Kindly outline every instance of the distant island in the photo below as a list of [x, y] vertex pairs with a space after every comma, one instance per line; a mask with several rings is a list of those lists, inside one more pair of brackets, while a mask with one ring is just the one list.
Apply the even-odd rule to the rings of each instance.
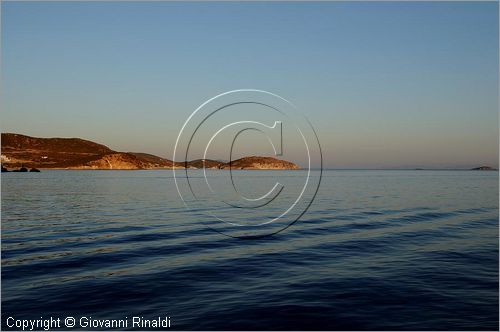
[[472, 170], [488, 171], [491, 171], [498, 170], [494, 168], [489, 166], [479, 166], [481, 167], [472, 168]]
[[102, 170], [107, 169], [122, 170], [184, 168], [195, 169], [206, 167], [212, 169], [241, 169], [264, 170], [296, 170], [301, 168], [292, 162], [269, 157], [262, 157], [256, 156], [246, 157], [229, 162], [225, 162], [213, 160], [204, 160], [200, 159], [186, 162], [175, 162], [152, 154], [133, 152], [117, 152], [104, 145], [78, 138], [40, 138], [12, 133], [1, 133], [1, 160], [3, 169], [19, 168], [42, 169], [87, 169]]

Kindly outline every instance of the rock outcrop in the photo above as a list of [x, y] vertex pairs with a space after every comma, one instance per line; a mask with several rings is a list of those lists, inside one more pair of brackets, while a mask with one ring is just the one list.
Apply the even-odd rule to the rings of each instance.
[[268, 170], [297, 170], [301, 168], [294, 163], [270, 157], [250, 156], [252, 157], [246, 157], [232, 161], [224, 165], [223, 169], [233, 169]]
[[488, 166], [479, 166], [481, 167], [472, 168], [472, 170], [488, 171], [495, 170], [496, 170], [495, 168]]

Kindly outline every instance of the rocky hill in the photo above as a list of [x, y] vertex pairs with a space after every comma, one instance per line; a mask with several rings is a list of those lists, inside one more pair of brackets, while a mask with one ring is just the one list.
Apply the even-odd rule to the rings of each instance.
[[[202, 168], [219, 169], [223, 169], [226, 164], [226, 163], [218, 161], [207, 159], [198, 159], [191, 161], [187, 162], [187, 167], [194, 168], [198, 168], [198, 169]], [[179, 163], [179, 165], [184, 166], [186, 166], [181, 164], [183, 163]]]
[[212, 160], [194, 160], [186, 163], [176, 162], [150, 154], [134, 152], [117, 152], [104, 145], [78, 138], [39, 138], [13, 133], [1, 133], [1, 158], [2, 166], [9, 168], [25, 167], [30, 168], [79, 169], [150, 169], [180, 167], [197, 168], [227, 169], [231, 168], [235, 169], [300, 169], [296, 164], [268, 157], [248, 157], [235, 160], [231, 164]]
[[37, 138], [19, 134], [5, 133], [1, 133], [1, 144], [2, 166], [8, 167], [49, 168], [88, 169], [138, 169], [159, 167], [160, 164], [130, 153], [117, 152], [104, 145], [78, 138]]
[[142, 160], [156, 166], [157, 167], [161, 167], [159, 168], [166, 167], [170, 168], [172, 167], [174, 163], [170, 160], [154, 155], [145, 153], [129, 152], [127, 153], [133, 155]]
[[221, 168], [226, 169], [232, 168], [233, 169], [251, 169], [255, 170], [262, 169], [287, 169], [296, 170], [301, 168], [292, 162], [285, 161], [270, 157], [265, 157], [251, 156], [238, 159], [226, 164]]

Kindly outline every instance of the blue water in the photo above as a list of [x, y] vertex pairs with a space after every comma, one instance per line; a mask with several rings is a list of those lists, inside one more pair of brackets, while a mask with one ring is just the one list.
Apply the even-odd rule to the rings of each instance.
[[[173, 329], [215, 329], [388, 330], [497, 330], [499, 321], [498, 246], [498, 172], [448, 171], [325, 171], [316, 200], [300, 221], [279, 234], [257, 240], [243, 240], [226, 237], [207, 228], [196, 215], [185, 208], [177, 193], [171, 171], [43, 171], [39, 173], [2, 173], [2, 326], [6, 329], [6, 317], [21, 319], [45, 317], [88, 316], [100, 319], [170, 316]], [[258, 191], [260, 181], [268, 182], [269, 177], [300, 177], [302, 172], [249, 171], [237, 174], [240, 180]]]

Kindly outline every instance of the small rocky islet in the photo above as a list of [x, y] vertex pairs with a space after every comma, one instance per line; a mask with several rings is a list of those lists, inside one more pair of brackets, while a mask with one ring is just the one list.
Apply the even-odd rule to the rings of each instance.
[[494, 171], [498, 169], [488, 166], [481, 166], [479, 167], [473, 168], [470, 170], [479, 171]]

